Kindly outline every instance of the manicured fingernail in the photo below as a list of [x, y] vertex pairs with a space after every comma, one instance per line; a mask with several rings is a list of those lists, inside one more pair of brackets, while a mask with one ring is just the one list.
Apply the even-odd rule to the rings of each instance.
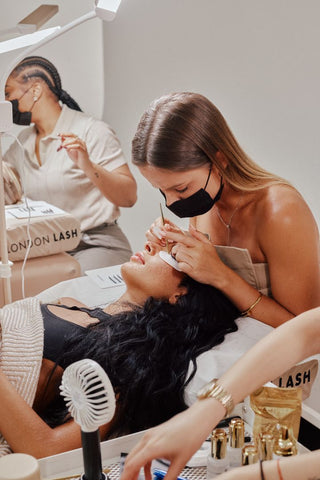
[[156, 226], [153, 228], [153, 232], [156, 237], [160, 240], [162, 239], [163, 235], [162, 236], [160, 227]]
[[57, 153], [58, 152], [63, 148], [61, 144], [57, 149]]

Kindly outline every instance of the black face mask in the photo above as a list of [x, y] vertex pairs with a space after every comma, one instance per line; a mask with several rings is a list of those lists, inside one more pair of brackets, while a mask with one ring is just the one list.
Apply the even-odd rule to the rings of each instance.
[[13, 122], [18, 125], [30, 125], [31, 121], [31, 117], [32, 115], [31, 111], [23, 112], [20, 111], [18, 105], [19, 103], [17, 99], [13, 99], [15, 100], [10, 100], [12, 104]]
[[[189, 217], [193, 217], [204, 214], [210, 210], [216, 202], [220, 199], [223, 189], [224, 185], [222, 182], [222, 176], [221, 179], [220, 186], [219, 190], [213, 199], [205, 190], [207, 186], [211, 173], [211, 167], [209, 173], [204, 189], [202, 188], [190, 196], [184, 199], [179, 200], [166, 207], [176, 215], [181, 218]], [[166, 198], [164, 193], [160, 190], [164, 197]]]

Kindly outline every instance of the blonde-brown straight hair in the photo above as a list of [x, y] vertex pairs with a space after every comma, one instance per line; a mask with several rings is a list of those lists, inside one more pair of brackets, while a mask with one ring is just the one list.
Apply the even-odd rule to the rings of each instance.
[[[291, 185], [288, 181], [264, 169], [255, 163], [241, 148], [220, 111], [205, 97], [199, 94], [187, 92], [180, 92], [164, 96], [152, 102], [140, 120], [136, 133], [132, 142], [132, 162], [138, 166], [151, 165], [159, 168], [177, 171], [184, 171], [195, 168], [211, 162], [218, 170], [224, 180], [235, 189], [248, 192], [258, 190], [274, 184]], [[216, 155], [218, 151], [224, 154], [228, 166], [224, 167], [217, 160]]]

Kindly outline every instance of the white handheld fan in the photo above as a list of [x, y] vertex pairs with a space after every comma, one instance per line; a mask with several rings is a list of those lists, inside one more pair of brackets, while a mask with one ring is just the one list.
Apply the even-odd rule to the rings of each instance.
[[60, 388], [61, 394], [65, 399], [67, 407], [75, 422], [80, 425], [81, 429], [84, 469], [83, 480], [102, 480], [106, 478], [102, 471], [99, 427], [111, 420], [115, 411], [115, 397], [112, 385], [106, 373], [98, 363], [90, 359], [85, 359], [74, 363], [67, 367], [64, 371]]

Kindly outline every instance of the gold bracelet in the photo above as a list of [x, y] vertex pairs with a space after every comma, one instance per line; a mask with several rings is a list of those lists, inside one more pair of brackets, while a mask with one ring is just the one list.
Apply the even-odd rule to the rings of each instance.
[[200, 400], [207, 398], [213, 398], [220, 402], [226, 410], [225, 417], [229, 416], [234, 408], [234, 404], [232, 396], [221, 387], [218, 383], [218, 379], [214, 379], [206, 384], [199, 390], [196, 397]]
[[240, 315], [244, 317], [246, 316], [250, 316], [251, 313], [254, 308], [261, 300], [263, 296], [260, 292], [258, 297], [252, 305], [246, 310], [242, 312], [241, 313]]

